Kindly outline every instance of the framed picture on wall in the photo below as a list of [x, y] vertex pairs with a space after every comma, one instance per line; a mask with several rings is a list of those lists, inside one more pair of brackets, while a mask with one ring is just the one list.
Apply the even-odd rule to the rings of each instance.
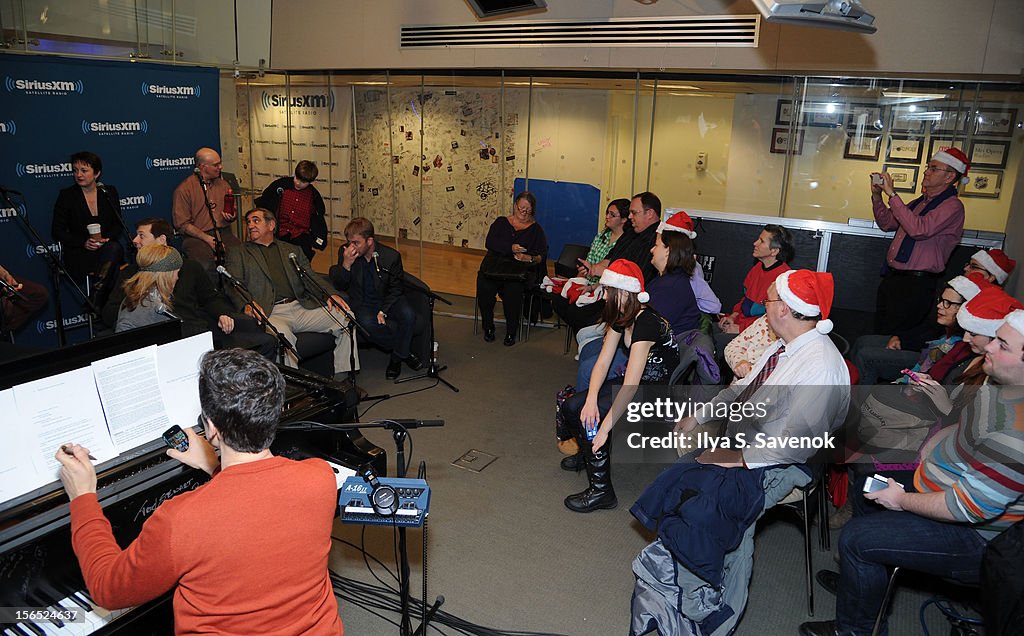
[[879, 157], [881, 144], [881, 135], [863, 135], [849, 134], [846, 141], [843, 158], [851, 159], [877, 161]]
[[805, 131], [801, 129], [796, 130], [796, 140], [790, 150], [790, 131], [786, 128], [774, 128], [772, 132], [772, 137], [770, 145], [770, 152], [777, 154], [786, 154], [801, 155], [804, 141]]
[[881, 130], [885, 127], [886, 113], [886, 107], [873, 104], [862, 104], [854, 103], [849, 105], [846, 121], [846, 129], [851, 130], [865, 131], [872, 130]]
[[969, 179], [968, 183], [964, 185], [961, 196], [970, 197], [998, 198], [1000, 194], [1003, 171], [994, 170], [976, 170], [972, 168], [968, 174]]
[[972, 167], [1005, 168], [1010, 144], [1010, 141], [976, 140], [972, 143], [969, 156]]
[[927, 159], [930, 160], [938, 151], [954, 148], [964, 151], [965, 140], [960, 138], [942, 137], [931, 136]]
[[979, 109], [975, 115], [975, 134], [993, 136], [1011, 136], [1014, 124], [1016, 123], [1017, 109]]
[[845, 111], [843, 105], [830, 102], [820, 102], [807, 105], [804, 110], [804, 123], [809, 126], [835, 128], [841, 127], [845, 121]]
[[961, 133], [965, 131], [968, 117], [968, 108], [940, 107], [931, 111], [938, 113], [937, 119], [934, 119], [931, 124], [931, 133]]
[[792, 100], [784, 99], [778, 99], [775, 120], [775, 125], [780, 126], [787, 126], [791, 124], [793, 120], [793, 104]]
[[923, 114], [919, 108], [915, 106], [894, 106], [892, 109], [891, 130], [895, 132], [914, 134], [920, 134], [924, 132], [925, 119]]
[[882, 171], [891, 175], [893, 182], [893, 190], [901, 192], [915, 192], [919, 173], [919, 166], [906, 166], [891, 164], [885, 164]]
[[886, 160], [907, 163], [911, 163], [920, 164], [922, 152], [924, 142], [923, 138], [895, 135], [891, 135], [887, 152]]

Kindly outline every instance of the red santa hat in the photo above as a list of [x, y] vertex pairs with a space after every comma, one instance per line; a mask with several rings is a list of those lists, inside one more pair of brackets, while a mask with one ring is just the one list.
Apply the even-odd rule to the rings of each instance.
[[995, 276], [996, 280], [1000, 285], [1004, 284], [1009, 276], [1015, 268], [1017, 262], [1009, 257], [1000, 249], [994, 248], [987, 251], [981, 250], [972, 255], [972, 259], [976, 261], [989, 273]]
[[1017, 309], [1011, 312], [1006, 316], [1004, 322], [1024, 336], [1024, 310]]
[[941, 162], [952, 168], [962, 175], [961, 181], [966, 184], [969, 180], [966, 176], [970, 168], [970, 162], [962, 150], [954, 147], [950, 147], [938, 151], [932, 158], [932, 160]]
[[695, 239], [697, 235], [694, 229], [694, 223], [690, 216], [685, 211], [679, 210], [666, 220], [660, 223], [657, 232], [662, 233], [668, 231], [677, 231], [683, 233], [691, 239]]
[[965, 276], [956, 276], [947, 284], [968, 302], [979, 294], [983, 289], [994, 286], [985, 279], [980, 272], [972, 272]]
[[832, 274], [825, 272], [817, 272], [809, 270], [790, 270], [780, 275], [775, 281], [776, 288], [781, 300], [794, 311], [809, 317], [820, 315], [821, 319], [816, 324], [816, 329], [819, 333], [826, 334], [832, 330], [834, 324], [828, 318], [833, 300], [834, 290], [834, 282]]
[[989, 285], [973, 298], [960, 307], [957, 313], [957, 321], [962, 328], [973, 333], [990, 337], [995, 337], [996, 331], [1002, 324], [1007, 315], [1014, 310], [1024, 309], [1024, 305], [998, 287]]
[[601, 275], [600, 280], [600, 285], [619, 289], [637, 294], [639, 302], [646, 303], [650, 300], [650, 296], [644, 289], [644, 280], [642, 271], [636, 263], [625, 259], [618, 259], [609, 265]]

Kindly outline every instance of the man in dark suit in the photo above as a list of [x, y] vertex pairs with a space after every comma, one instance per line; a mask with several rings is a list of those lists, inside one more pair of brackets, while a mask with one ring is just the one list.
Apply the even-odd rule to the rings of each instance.
[[[219, 349], [232, 348], [253, 349], [271, 361], [276, 360], [277, 345], [275, 339], [261, 328], [252, 318], [235, 312], [230, 302], [214, 286], [200, 264], [186, 257], [179, 272], [178, 280], [173, 290], [174, 313], [182, 319], [182, 336], [189, 336], [208, 331], [212, 332], [215, 347]], [[173, 231], [168, 221], [160, 218], [147, 218], [137, 222], [135, 235], [132, 242], [138, 248], [153, 244], [168, 245], [173, 238]], [[119, 308], [125, 296], [122, 283], [139, 271], [137, 265], [132, 262], [122, 270], [101, 313], [102, 321], [111, 327], [116, 323]]]
[[[358, 353], [355, 346], [355, 338], [345, 314], [352, 313], [348, 305], [327, 281], [313, 271], [309, 262], [300, 249], [278, 240], [275, 235], [277, 224], [273, 212], [257, 207], [246, 214], [246, 226], [249, 240], [227, 254], [227, 270], [234, 277], [243, 282], [254, 299], [254, 303], [247, 303], [237, 290], [232, 289], [228, 294], [236, 307], [251, 316], [266, 315], [269, 321], [294, 346], [297, 332], [315, 332], [330, 333], [335, 338], [334, 359], [335, 374], [358, 369]], [[313, 277], [329, 296], [326, 300], [330, 314], [322, 308], [314, 295], [318, 290], [308, 288], [297, 272], [296, 264]], [[296, 367], [298, 362], [290, 352], [285, 357], [285, 365]]]
[[358, 323], [369, 333], [372, 343], [391, 353], [391, 359], [386, 371], [387, 379], [399, 378], [403, 360], [414, 370], [420, 368], [422, 363], [410, 350], [416, 321], [416, 316], [412, 306], [404, 295], [402, 257], [396, 249], [376, 243], [373, 224], [367, 218], [357, 217], [349, 222], [344, 231], [348, 243], [339, 248], [337, 265], [332, 266], [329, 273], [332, 281], [338, 289], [348, 292]]

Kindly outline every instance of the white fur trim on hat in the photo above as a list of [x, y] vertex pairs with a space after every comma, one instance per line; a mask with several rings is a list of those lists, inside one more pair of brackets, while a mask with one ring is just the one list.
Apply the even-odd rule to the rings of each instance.
[[[600, 278], [600, 284], [611, 287], [635, 293], [641, 293], [642, 282], [635, 277], [619, 273], [610, 268], [605, 269]], [[647, 302], [642, 300], [640, 302]]]
[[691, 239], [695, 239], [698, 234], [694, 231], [685, 229], [671, 224], [666, 221], [662, 221], [657, 229], [657, 233], [662, 233], [666, 231], [674, 231], [679, 232], [687, 236]]
[[956, 315], [957, 321], [961, 328], [967, 331], [992, 338], [995, 337], [996, 330], [1003, 324], [1005, 318], [991, 319], [981, 318], [969, 312], [967, 304], [961, 306]]
[[975, 282], [964, 276], [957, 276], [949, 281], [948, 285], [967, 301], [971, 300], [980, 293], [981, 289]]
[[999, 267], [986, 250], [980, 250], [970, 257], [977, 261], [986, 271], [994, 276], [1001, 286], [1007, 279], [1010, 274]]
[[815, 328], [819, 333], [823, 334], [827, 334], [833, 330], [834, 324], [830, 319], [825, 319], [817, 322]]
[[968, 167], [962, 160], [958, 159], [944, 150], [941, 150], [935, 154], [932, 159], [944, 163], [955, 170], [962, 175], [965, 175]]
[[640, 303], [648, 303], [650, 299], [649, 293], [645, 291], [637, 293], [637, 298]]
[[1024, 310], [1015, 310], [1007, 315], [1004, 322], [1024, 336]]

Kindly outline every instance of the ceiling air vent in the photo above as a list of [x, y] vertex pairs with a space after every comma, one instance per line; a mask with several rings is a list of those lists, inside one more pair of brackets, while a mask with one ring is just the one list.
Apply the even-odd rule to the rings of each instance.
[[549, 46], [580, 47], [596, 46], [605, 47], [711, 47], [716, 46], [757, 47], [761, 15], [755, 15], [655, 18], [615, 18], [603, 21], [535, 21], [478, 23], [454, 25], [402, 25], [401, 30], [401, 49], [436, 47], [496, 48], [501, 47], [545, 47]]

